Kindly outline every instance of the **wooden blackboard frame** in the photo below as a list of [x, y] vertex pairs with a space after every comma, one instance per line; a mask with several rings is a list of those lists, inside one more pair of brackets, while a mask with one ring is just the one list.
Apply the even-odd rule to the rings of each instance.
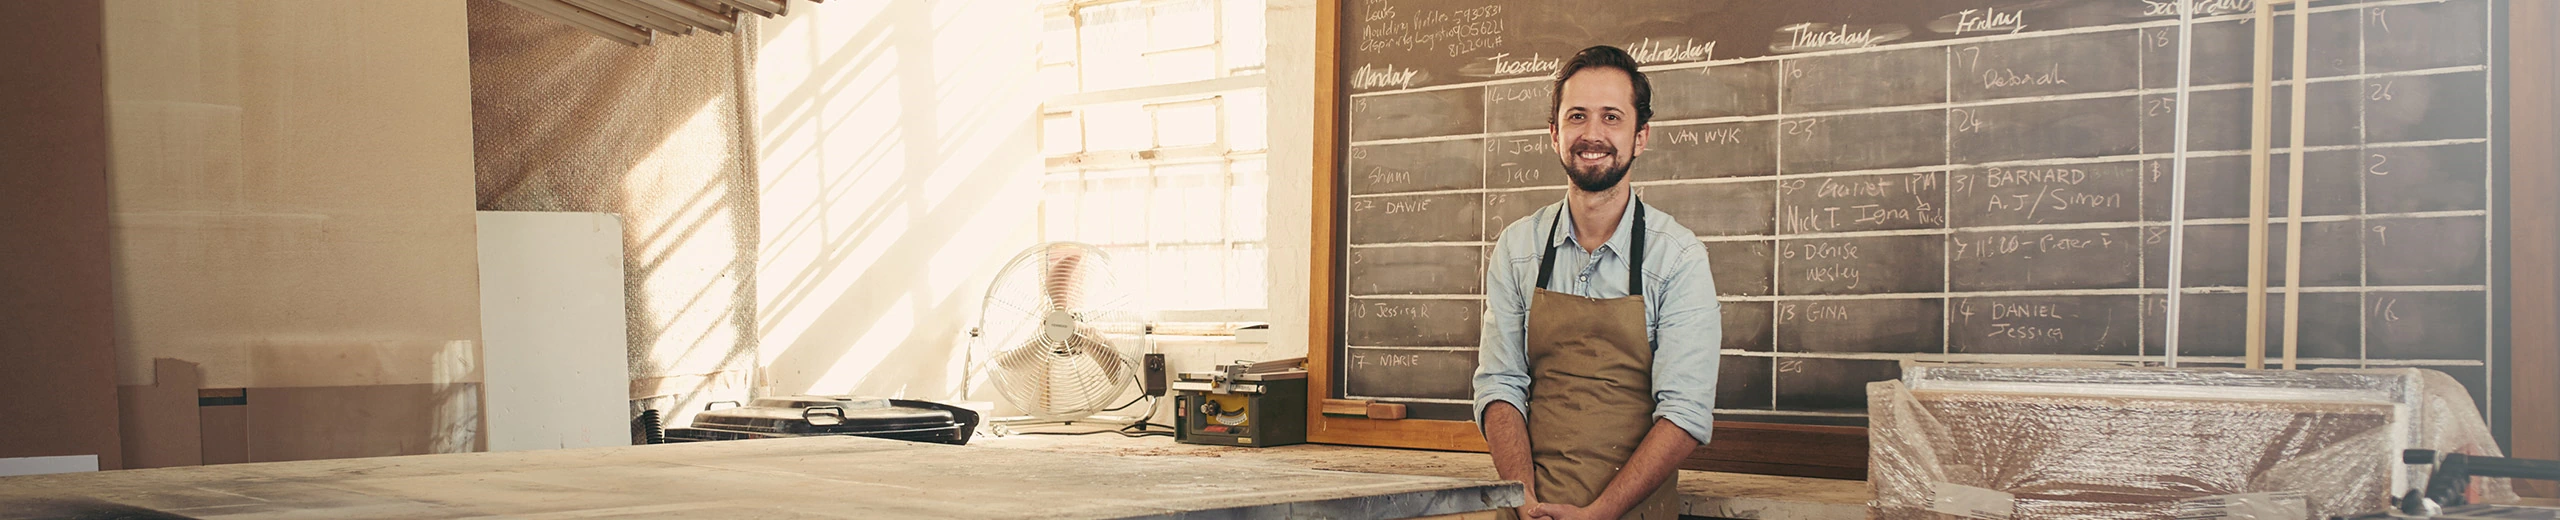
[[[2506, 212], [2503, 251], [2507, 269], [2493, 282], [2502, 285], [2506, 341], [2492, 341], [2493, 348], [2508, 349], [2491, 393], [2502, 409], [2496, 429], [2509, 435], [2509, 454], [2525, 458], [2560, 459], [2560, 205], [2547, 202], [2560, 199], [2560, 149], [2535, 143], [2560, 143], [2560, 49], [2560, 4], [2500, 1], [2490, 3], [2506, 12], [2506, 44], [2497, 49], [2504, 66], [2502, 110], [2492, 111], [2507, 120], [2501, 141], [2507, 185], [2495, 206]], [[1314, 84], [1314, 144], [1308, 352], [1311, 404], [1329, 398], [1335, 373], [1334, 347], [1342, 340], [1341, 299], [1344, 173], [1339, 159], [1347, 143], [1341, 64], [1342, 0], [1318, 0]], [[1863, 478], [1863, 471], [1837, 466], [1853, 459], [1862, 466], [1866, 450], [1864, 428], [1718, 422], [1715, 442], [1690, 460], [1683, 468], [1845, 478]], [[1309, 441], [1318, 443], [1484, 452], [1484, 442], [1473, 424], [1464, 421], [1378, 420], [1321, 415], [1319, 406], [1309, 406]], [[2560, 487], [2531, 482], [2523, 486], [2529, 495], [2560, 496]], [[1785, 454], [1786, 461], [1757, 460], [1769, 454]]]
[[[1342, 0], [1318, 0], [1314, 85], [1315, 102], [1312, 193], [1311, 282], [1308, 349], [1309, 401], [1312, 405], [1327, 400], [1334, 385], [1334, 347], [1341, 338], [1340, 303], [1342, 275], [1339, 262], [1343, 254], [1338, 240], [1343, 230], [1342, 208], [1337, 204], [1343, 188], [1340, 155], [1346, 144], [1343, 91], [1339, 74], [1341, 65], [1340, 38]], [[1472, 422], [1413, 420], [1379, 420], [1323, 415], [1320, 406], [1308, 406], [1308, 441], [1318, 443], [1461, 451], [1486, 451], [1484, 440]]]
[[[2505, 59], [2506, 110], [2495, 111], [2507, 118], [2506, 166], [2510, 181], [2501, 204], [2508, 210], [2507, 246], [2510, 271], [2507, 275], [2508, 361], [2498, 378], [2507, 387], [2493, 393], [2509, 406], [2504, 420], [2511, 456], [2560, 461], [2560, 206], [2549, 202], [2560, 199], [2560, 150], [2548, 145], [2560, 141], [2560, 49], [2560, 6], [2549, 2], [2500, 2], [2506, 12], [2508, 44], [2499, 50]], [[2519, 491], [2531, 496], [2560, 497], [2560, 484], [2518, 480]]]
[[[1344, 217], [1340, 204], [1345, 179], [1340, 158], [1348, 143], [1344, 120], [1346, 91], [1340, 81], [1342, 0], [1318, 0], [1314, 81], [1313, 161], [1311, 245], [1308, 356], [1310, 404], [1330, 399], [1336, 371], [1335, 348], [1342, 340], [1341, 306]], [[1716, 421], [1713, 441], [1683, 462], [1682, 469], [1858, 480], [1866, 478], [1867, 428], [1851, 426], [1827, 426]], [[1412, 419], [1384, 420], [1324, 415], [1321, 406], [1310, 406], [1307, 413], [1308, 441], [1314, 443], [1475, 452], [1488, 451], [1481, 433], [1472, 422]]]

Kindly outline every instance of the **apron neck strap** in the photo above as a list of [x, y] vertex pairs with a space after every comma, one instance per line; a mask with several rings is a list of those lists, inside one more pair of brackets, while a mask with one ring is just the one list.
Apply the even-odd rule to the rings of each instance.
[[1635, 213], [1633, 217], [1633, 233], [1631, 237], [1631, 250], [1628, 280], [1628, 293], [1632, 296], [1642, 296], [1642, 278], [1641, 267], [1644, 262], [1645, 241], [1646, 235], [1644, 223], [1644, 209], [1632, 194], [1627, 210]]
[[[1642, 284], [1641, 267], [1644, 257], [1644, 243], [1645, 237], [1644, 212], [1639, 200], [1632, 196], [1626, 211], [1634, 211], [1628, 284], [1628, 295], [1642, 296]], [[1570, 208], [1569, 203], [1558, 204], [1558, 216], [1553, 220], [1544, 240], [1536, 289], [1547, 289], [1553, 268], [1554, 236], [1565, 214]]]

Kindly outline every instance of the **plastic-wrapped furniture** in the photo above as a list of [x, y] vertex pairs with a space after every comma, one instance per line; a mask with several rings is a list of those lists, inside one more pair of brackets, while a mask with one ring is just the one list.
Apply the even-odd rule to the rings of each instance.
[[[1943, 365], [1907, 367], [1902, 380], [1873, 383], [1869, 388], [1871, 446], [1870, 481], [1878, 496], [1872, 506], [1875, 518], [2167, 518], [2193, 516], [2324, 518], [2386, 510], [2391, 496], [2424, 483], [2423, 469], [2401, 464], [2400, 451], [2409, 447], [2496, 456], [2496, 445], [2463, 387], [2442, 373], [2413, 369], [2289, 371], [2136, 368], [2020, 367]], [[2513, 501], [2514, 494], [2502, 479], [2479, 485], [2485, 499]]]

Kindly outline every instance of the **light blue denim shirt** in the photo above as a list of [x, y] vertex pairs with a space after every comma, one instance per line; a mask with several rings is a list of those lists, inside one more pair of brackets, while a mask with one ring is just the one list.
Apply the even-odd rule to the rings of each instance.
[[[1479, 365], [1473, 377], [1475, 415], [1480, 426], [1487, 406], [1496, 401], [1509, 401], [1525, 415], [1529, 409], [1527, 391], [1531, 381], [1524, 341], [1530, 298], [1536, 288], [1541, 249], [1554, 250], [1554, 272], [1546, 287], [1552, 291], [1600, 299], [1627, 297], [1628, 258], [1634, 211], [1623, 212], [1617, 230], [1596, 252], [1586, 252], [1572, 237], [1573, 224], [1561, 201], [1507, 226], [1497, 240], [1486, 273], [1487, 294], [1480, 341]], [[1652, 389], [1656, 405], [1653, 417], [1666, 418], [1703, 444], [1709, 442], [1722, 336], [1720, 309], [1706, 251], [1694, 233], [1639, 199], [1638, 205], [1648, 212], [1643, 271], [1647, 328], [1654, 352]], [[1546, 249], [1537, 245], [1558, 218], [1565, 219]]]

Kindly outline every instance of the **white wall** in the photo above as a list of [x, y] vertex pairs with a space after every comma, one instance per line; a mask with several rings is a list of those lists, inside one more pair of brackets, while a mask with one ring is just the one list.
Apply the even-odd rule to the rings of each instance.
[[1268, 48], [1270, 171], [1268, 232], [1271, 256], [1269, 263], [1271, 320], [1274, 339], [1270, 347], [1273, 357], [1304, 356], [1308, 350], [1309, 310], [1311, 293], [1310, 265], [1313, 248], [1331, 246], [1327, 244], [1313, 244], [1312, 181], [1318, 169], [1314, 162], [1315, 142], [1317, 17], [1315, 0], [1269, 0], [1266, 20]]
[[1038, 196], [1036, 104], [1031, 87], [1039, 34], [1038, 15], [1027, 1], [930, 1], [797, 3], [788, 16], [764, 21], [755, 72], [760, 170], [760, 231], [757, 294], [763, 395], [811, 392], [944, 399], [957, 398], [962, 341], [994, 270], [1032, 242]]

